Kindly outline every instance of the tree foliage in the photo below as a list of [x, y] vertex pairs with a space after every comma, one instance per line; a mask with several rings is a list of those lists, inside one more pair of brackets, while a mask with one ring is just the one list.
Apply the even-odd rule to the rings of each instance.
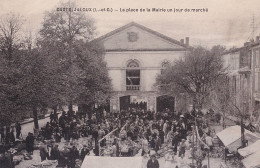
[[[103, 46], [90, 41], [95, 37], [95, 23], [93, 19], [85, 16], [84, 13], [76, 12], [58, 12], [54, 10], [50, 12], [46, 12], [39, 38], [34, 38], [30, 35], [23, 39], [20, 35], [22, 24], [21, 16], [14, 14], [2, 15], [0, 26], [0, 112], [1, 124], [5, 117], [11, 120], [3, 124], [9, 124], [15, 121], [20, 112], [33, 112], [35, 124], [35, 128], [38, 128], [38, 112], [40, 109], [51, 108], [55, 109], [59, 106], [77, 104], [105, 104], [111, 89], [111, 83], [103, 56], [104, 54]], [[74, 3], [66, 3], [61, 6], [73, 7]], [[32, 45], [34, 39], [36, 46]]]
[[17, 115], [15, 114], [23, 112], [25, 108], [22, 101], [21, 96], [21, 91], [20, 82], [23, 76], [22, 71], [21, 62], [23, 59], [23, 55], [20, 50], [20, 31], [22, 27], [23, 21], [21, 16], [17, 14], [11, 13], [0, 16], [0, 76], [0, 119], [1, 124], [9, 124], [16, 119]]
[[2, 55], [3, 56], [7, 57], [7, 59], [12, 60], [13, 55], [20, 47], [20, 39], [21, 33], [20, 35], [21, 30], [24, 20], [22, 16], [18, 14], [10, 13], [9, 13], [1, 16], [0, 23], [0, 44]]
[[[96, 102], [101, 100], [101, 98], [105, 98], [110, 88], [110, 80], [107, 73], [106, 65], [103, 60], [103, 48], [97, 44], [93, 44], [89, 42], [95, 36], [95, 27], [93, 19], [84, 15], [83, 13], [70, 11], [62, 12], [52, 11], [46, 13], [42, 28], [40, 31], [41, 36], [38, 42], [39, 46], [45, 49], [44, 54], [51, 60], [54, 73], [52, 74], [55, 81], [53, 81], [53, 92], [57, 92], [61, 96], [59, 99], [53, 98], [59, 101], [63, 100], [64, 103], [71, 104]], [[68, 2], [61, 6], [73, 8], [76, 4]]]
[[173, 65], [167, 68], [162, 74], [158, 76], [157, 81], [157, 85], [166, 85], [168, 90], [170, 89], [176, 93], [180, 92], [184, 93], [188, 95], [193, 99], [194, 103], [194, 107], [200, 109], [205, 102], [209, 96], [211, 91], [215, 89], [216, 85], [216, 81], [225, 74], [223, 69], [221, 57], [214, 54], [214, 52], [205, 49], [201, 47], [197, 47], [192, 49], [185, 57], [175, 61]]

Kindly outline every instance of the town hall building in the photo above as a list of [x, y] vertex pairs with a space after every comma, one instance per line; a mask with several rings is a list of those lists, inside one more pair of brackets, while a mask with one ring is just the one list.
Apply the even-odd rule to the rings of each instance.
[[132, 22], [100, 37], [95, 40], [103, 45], [105, 49], [105, 54], [104, 58], [107, 64], [109, 75], [112, 80], [113, 93], [110, 99], [110, 110], [116, 111], [129, 109], [134, 104], [139, 104], [145, 110], [151, 110], [158, 111], [166, 107], [174, 111], [175, 105], [175, 96], [161, 93], [155, 85], [157, 75], [161, 73], [166, 66], [172, 64], [174, 60], [179, 59], [185, 56], [189, 50], [189, 39], [187, 36], [184, 44], [184, 39], [178, 41], [173, 39], [134, 22]]

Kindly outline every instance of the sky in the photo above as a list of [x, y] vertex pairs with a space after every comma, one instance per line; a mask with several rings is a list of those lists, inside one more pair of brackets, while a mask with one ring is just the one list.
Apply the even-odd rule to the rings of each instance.
[[[173, 0], [73, 0], [77, 3], [77, 8], [94, 8], [98, 9], [107, 8], [112, 8], [114, 12], [83, 12], [87, 15], [95, 19], [97, 28], [97, 37], [105, 34], [133, 21], [172, 38], [178, 40], [188, 37], [190, 38], [190, 45], [194, 46], [201, 45], [209, 48], [215, 45], [223, 45], [229, 48], [234, 46], [239, 47], [243, 46], [244, 42], [248, 41], [249, 39], [260, 35], [260, 12], [259, 8], [260, 4], [260, 0]], [[26, 20], [24, 26], [24, 30], [31, 30], [36, 32], [41, 28], [41, 24], [43, 21], [45, 12], [61, 7], [60, 2], [67, 2], [64, 0], [1, 0], [1, 5], [0, 16], [6, 13], [12, 12], [22, 14]], [[120, 8], [125, 9], [129, 8], [134, 9], [161, 8], [166, 9], [208, 9], [208, 12], [146, 12], [120, 12]], [[253, 19], [254, 15], [255, 28], [254, 35], [252, 25]]]

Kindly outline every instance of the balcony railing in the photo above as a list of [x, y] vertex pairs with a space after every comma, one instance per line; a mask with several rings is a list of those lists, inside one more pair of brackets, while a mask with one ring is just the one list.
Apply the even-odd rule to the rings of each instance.
[[140, 85], [126, 85], [126, 90], [139, 90], [140, 89]]

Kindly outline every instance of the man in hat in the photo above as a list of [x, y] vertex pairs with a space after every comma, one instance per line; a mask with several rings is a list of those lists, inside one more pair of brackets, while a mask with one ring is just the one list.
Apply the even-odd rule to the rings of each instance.
[[147, 168], [159, 168], [159, 163], [155, 156], [155, 154], [152, 154], [150, 157], [150, 158], [147, 163]]

